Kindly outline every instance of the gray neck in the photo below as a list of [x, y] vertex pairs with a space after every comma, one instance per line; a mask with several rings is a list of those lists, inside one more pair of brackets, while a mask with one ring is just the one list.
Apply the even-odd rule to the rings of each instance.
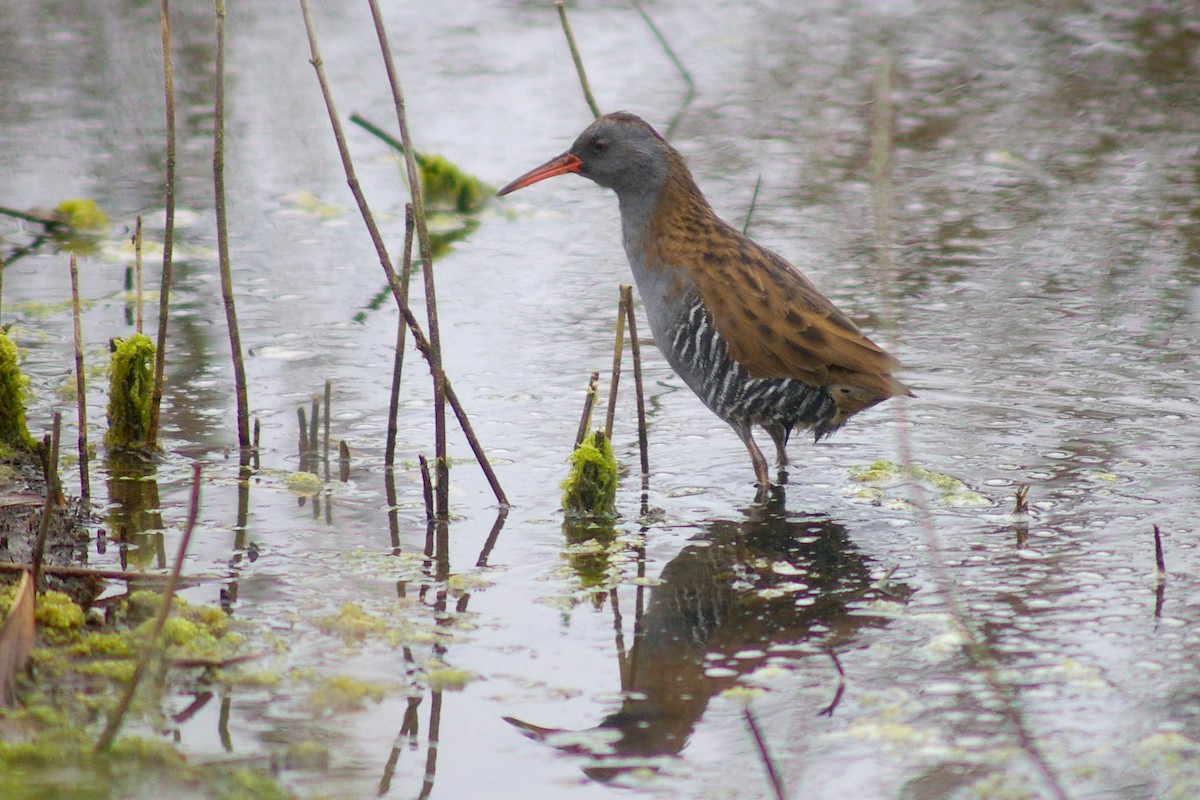
[[628, 191], [618, 193], [625, 251], [652, 331], [659, 342], [666, 340], [688, 299], [677, 295], [679, 271], [669, 264], [648, 263], [646, 241], [652, 234], [651, 221], [662, 186], [661, 181], [651, 190], [638, 192]]

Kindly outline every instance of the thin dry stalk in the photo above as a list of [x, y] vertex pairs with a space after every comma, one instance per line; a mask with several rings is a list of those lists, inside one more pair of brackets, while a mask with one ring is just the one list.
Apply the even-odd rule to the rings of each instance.
[[556, 0], [555, 4], [567, 42], [581, 85], [585, 99], [595, 118], [601, 116], [601, 112], [591, 90], [583, 64], [569, 21], [563, 0]]
[[[962, 650], [970, 662], [983, 676], [991, 692], [999, 701], [1001, 713], [1011, 729], [1018, 746], [1035, 769], [1054, 800], [1067, 800], [1068, 796], [1029, 730], [1017, 700], [1016, 691], [1000, 674], [996, 657], [987, 641], [977, 633], [947, 571], [942, 555], [942, 548], [924, 492], [916, 481], [909, 481], [910, 496], [917, 513], [930, 559], [935, 582], [946, 603], [948, 611], [966, 641]], [[893, 55], [889, 48], [880, 64], [874, 84], [870, 167], [874, 203], [876, 238], [876, 258], [883, 303], [890, 306], [893, 270], [892, 187], [892, 168], [894, 112], [891, 104]], [[913, 465], [912, 446], [909, 438], [904, 397], [896, 397], [891, 405], [897, 420], [897, 443], [902, 465], [909, 471]], [[894, 321], [894, 315], [889, 313], [886, 318]], [[895, 339], [894, 326], [891, 338]]]
[[742, 231], [743, 235], [747, 234], [752, 217], [755, 210], [762, 182], [762, 176], [760, 172], [756, 180], [749, 207], [747, 212]]
[[308, 449], [315, 463], [320, 456], [319, 440], [318, 439], [320, 423], [320, 405], [321, 399], [319, 395], [314, 394], [311, 399], [311, 410], [310, 425], [308, 435]]
[[254, 470], [259, 470], [260, 467], [261, 420], [255, 416], [253, 426], [253, 455], [252, 462]]
[[422, 482], [423, 495], [427, 521], [431, 521], [435, 519], [435, 511], [432, 482], [429, 468], [427, 460], [423, 454], [419, 454], [418, 459], [420, 467]]
[[86, 408], [86, 384], [84, 366], [82, 329], [79, 290], [78, 271], [76, 257], [72, 253], [69, 264], [72, 296], [73, 323], [76, 379], [76, 391], [78, 426], [78, 443], [81, 498], [85, 504], [90, 503], [90, 487], [88, 463], [87, 419]]
[[593, 371], [590, 377], [586, 393], [584, 406], [575, 442], [574, 447], [578, 448], [587, 434], [590, 424], [592, 412], [598, 393], [598, 379], [599, 375], [598, 371]]
[[143, 246], [142, 229], [143, 221], [142, 214], [137, 214], [133, 241], [135, 253], [134, 285], [135, 305], [135, 329], [138, 334], [143, 333], [144, 321], [143, 286]]
[[307, 431], [308, 429], [305, 410], [301, 405], [297, 410], [298, 426], [299, 430], [298, 435], [298, 451], [300, 466], [300, 471], [308, 471], [308, 465], [309, 457]]
[[342, 126], [337, 114], [319, 50], [307, 0], [300, 0], [311, 53], [310, 62], [316, 71], [349, 187], [354, 196], [398, 306], [411, 332], [418, 350], [429, 364], [437, 387], [440, 374], [446, 401], [450, 404], [474, 454], [485, 474], [499, 504], [508, 505], [508, 501], [462, 406], [448, 379], [433, 360], [430, 342], [408, 304], [402, 297], [399, 277], [396, 273], [381, 234], [363, 194], [354, 170]]
[[695, 97], [695, 85], [691, 75], [667, 40], [662, 32], [643, 8], [639, 0], [633, 0], [633, 6], [651, 31], [670, 60], [679, 72], [684, 81], [687, 88], [684, 100], [666, 128], [665, 136], [669, 139], [683, 115]]
[[234, 374], [237, 415], [237, 426], [241, 465], [248, 465], [251, 446], [247, 388], [237, 317], [229, 253], [224, 175], [225, 39], [226, 7], [225, 0], [214, 0], [216, 36], [215, 51], [215, 84], [213, 157], [214, 203], [217, 231], [218, 256], [223, 302], [226, 316]]
[[[636, 396], [639, 448], [642, 474], [644, 479], [648, 479], [649, 473], [648, 450], [648, 434], [645, 409], [645, 402], [639, 339], [638, 339], [631, 285], [621, 285], [621, 296], [626, 315], [627, 325], [629, 332], [631, 353]], [[645, 480], [642, 485], [645, 489]]]
[[323, 436], [323, 453], [325, 466], [324, 475], [326, 481], [330, 480], [331, 463], [330, 454], [330, 429], [332, 382], [326, 379], [324, 387], [324, 404], [323, 411], [324, 415]]
[[416, 156], [408, 126], [403, 93], [398, 78], [377, 0], [368, 0], [377, 34], [394, 102], [398, 127], [402, 144], [414, 215], [415, 226], [423, 273], [430, 348], [431, 367], [433, 372], [434, 394], [435, 458], [437, 512], [440, 519], [447, 519], [449, 514], [449, 463], [447, 455], [445, 406], [446, 384], [442, 361], [433, 265], [433, 256], [427, 228], [423, 194]]
[[[389, 405], [389, 414], [385, 455], [385, 465], [390, 469], [394, 464], [397, 434], [400, 390], [403, 370], [407, 327], [405, 318], [402, 314], [398, 320], [396, 345]], [[412, 248], [414, 232], [414, 219], [413, 204], [407, 203], [405, 209], [405, 232], [400, 277], [400, 294], [406, 304], [408, 299], [411, 271]]]
[[173, 241], [175, 205], [176, 134], [175, 103], [171, 42], [169, 0], [161, 0], [160, 13], [163, 52], [166, 123], [165, 184], [165, 217], [163, 245], [163, 256], [160, 286], [159, 311], [155, 364], [155, 370], [151, 408], [151, 419], [147, 436], [147, 449], [156, 449], [165, 379], [165, 360], [169, 313], [169, 304], [173, 267]]
[[61, 492], [58, 470], [61, 423], [61, 413], [55, 412], [52, 417], [52, 432], [46, 438], [45, 446], [46, 468], [46, 497], [39, 522], [37, 537], [32, 555], [31, 574], [35, 595], [40, 589], [43, 559], [49, 530]]
[[615, 341], [605, 428], [605, 436], [611, 442], [615, 418], [616, 406], [621, 370], [625, 332], [626, 315], [624, 305], [623, 292], [619, 297], [615, 330]]
[[95, 752], [102, 753], [109, 751], [114, 743], [135, 692], [152, 656], [157, 652], [163, 627], [170, 612], [190, 540], [199, 512], [201, 468], [197, 462], [193, 467], [193, 478], [187, 520], [183, 531], [170, 577], [163, 593], [162, 604], [155, 619], [151, 634], [138, 658], [134, 672], [120, 700], [108, 717], [105, 728], [96, 745]]

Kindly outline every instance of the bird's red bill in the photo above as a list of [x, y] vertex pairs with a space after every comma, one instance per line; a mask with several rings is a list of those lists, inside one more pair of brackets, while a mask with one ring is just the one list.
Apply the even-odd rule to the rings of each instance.
[[582, 162], [578, 157], [568, 152], [554, 158], [542, 165], [517, 178], [499, 190], [497, 194], [501, 196], [536, 183], [542, 180], [562, 174], [578, 172]]

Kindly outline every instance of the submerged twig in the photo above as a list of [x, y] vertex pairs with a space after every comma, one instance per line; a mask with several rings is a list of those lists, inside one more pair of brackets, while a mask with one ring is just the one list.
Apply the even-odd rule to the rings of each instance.
[[160, 283], [159, 313], [151, 407], [151, 415], [146, 444], [147, 449], [154, 450], [157, 446], [157, 440], [161, 417], [161, 403], [164, 391], [166, 347], [173, 266], [172, 259], [175, 206], [176, 124], [170, 25], [169, 0], [161, 0], [160, 16], [163, 52], [166, 126], [165, 181], [165, 215], [163, 239], [163, 256]]
[[1027, 484], [1020, 484], [1015, 491], [1013, 514], [1024, 514], [1028, 512], [1028, 494], [1031, 487]]
[[48, 229], [52, 229], [65, 226], [67, 224], [64, 220], [51, 216], [29, 212], [2, 206], [0, 206], [0, 215], [6, 216], [41, 225]]
[[87, 430], [86, 397], [86, 382], [85, 377], [78, 272], [76, 257], [72, 253], [69, 263], [72, 299], [76, 381], [76, 398], [77, 404], [79, 465], [81, 498], [85, 504], [90, 503], [90, 490]]
[[449, 380], [440, 369], [440, 361], [434, 361], [430, 342], [408, 304], [401, 296], [399, 278], [396, 273], [381, 234], [359, 185], [322, 62], [307, 0], [300, 0], [311, 52], [311, 62], [316, 72], [348, 183], [372, 240], [398, 306], [411, 332], [418, 350], [430, 365], [431, 372], [444, 388], [445, 398], [452, 408], [473, 452], [481, 467], [498, 502], [508, 506], [508, 501], [463, 408]]
[[645, 489], [645, 481], [649, 475], [648, 448], [648, 435], [646, 418], [640, 347], [637, 331], [631, 285], [625, 284], [621, 286], [622, 303], [626, 314], [629, 337], [635, 387], [638, 427], [639, 450], [643, 479], [643, 489]]
[[214, 204], [217, 231], [218, 258], [223, 302], [226, 316], [234, 376], [240, 463], [244, 466], [249, 463], [251, 444], [246, 378], [239, 332], [229, 253], [224, 177], [225, 33], [226, 7], [225, 0], [214, 0], [216, 28], [215, 67], [214, 137], [213, 154]]
[[580, 53], [575, 40], [566, 11], [564, 0], [555, 0], [555, 4], [566, 40], [580, 81], [585, 100], [594, 117], [601, 117], [601, 111], [593, 95], [589, 84]]
[[201, 466], [197, 462], [193, 466], [193, 478], [187, 520], [183, 531], [170, 577], [163, 593], [162, 604], [154, 621], [150, 636], [138, 658], [134, 671], [118, 704], [109, 715], [103, 732], [95, 747], [97, 753], [107, 752], [112, 747], [137, 688], [153, 654], [157, 651], [163, 627], [170, 613], [190, 539], [198, 518], [201, 482]]

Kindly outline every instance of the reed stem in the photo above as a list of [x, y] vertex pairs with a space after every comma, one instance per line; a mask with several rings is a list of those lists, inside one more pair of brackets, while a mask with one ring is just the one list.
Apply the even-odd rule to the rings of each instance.
[[226, 316], [234, 375], [237, 415], [237, 426], [240, 455], [240, 463], [244, 466], [248, 464], [252, 444], [246, 378], [239, 331], [230, 261], [227, 225], [224, 168], [225, 49], [226, 5], [225, 0], [214, 0], [216, 30], [215, 69], [214, 137], [213, 154], [214, 206], [216, 220], [219, 267], [223, 302]]
[[598, 118], [602, 113], [593, 95], [589, 84], [580, 53], [575, 40], [566, 11], [564, 0], [555, 0], [555, 4], [566, 40], [579, 78], [585, 99], [594, 117]]
[[[398, 425], [399, 400], [404, 361], [405, 346], [407, 337], [407, 325], [404, 315], [400, 315], [397, 325], [397, 337], [389, 405], [389, 414], [385, 455], [385, 465], [389, 468], [393, 467], [394, 463]], [[414, 219], [413, 204], [407, 203], [405, 209], [405, 233], [403, 249], [401, 257], [400, 294], [406, 304], [408, 299], [412, 264], [412, 248], [414, 233]]]
[[447, 455], [446, 426], [446, 381], [443, 369], [434, 275], [432, 247], [429, 238], [419, 168], [408, 125], [404, 96], [399, 82], [385, 28], [377, 0], [368, 0], [394, 102], [398, 128], [402, 144], [413, 209], [416, 234], [423, 272], [430, 356], [434, 388], [435, 460], [437, 513], [439, 518], [447, 519], [449, 515], [449, 463]]
[[622, 291], [619, 297], [615, 330], [615, 339], [605, 429], [605, 437], [611, 442], [615, 419], [616, 405], [621, 372], [623, 349], [624, 345], [626, 316]]
[[598, 371], [592, 371], [586, 392], [585, 401], [576, 438], [574, 444], [574, 448], [578, 448], [587, 434], [589, 429], [592, 412], [598, 393], [598, 379], [599, 375]]
[[[621, 286], [621, 297], [626, 316], [629, 334], [636, 398], [638, 426], [639, 450], [643, 478], [648, 479], [649, 473], [648, 450], [648, 432], [646, 418], [640, 347], [637, 331], [632, 292], [632, 286], [626, 284]], [[645, 480], [642, 488], [646, 488]]]
[[82, 327], [77, 262], [73, 253], [69, 263], [72, 298], [76, 383], [76, 392], [78, 427], [78, 442], [81, 498], [85, 504], [90, 504], [90, 489], [87, 428], [86, 399], [86, 383], [84, 365]]
[[508, 501], [449, 380], [440, 369], [440, 361], [434, 362], [430, 342], [408, 304], [403, 298], [399, 279], [394, 269], [385, 244], [358, 182], [321, 58], [307, 0], [300, 0], [311, 53], [310, 61], [317, 75], [349, 187], [355, 199], [376, 250], [396, 302], [411, 332], [418, 350], [427, 361], [435, 380], [435, 387], [440, 384], [444, 389], [444, 395], [454, 412], [473, 452], [486, 476], [499, 504], [508, 505]]
[[165, 213], [162, 268], [160, 282], [159, 315], [155, 359], [155, 368], [151, 407], [151, 416], [147, 438], [147, 449], [152, 450], [156, 449], [161, 417], [161, 403], [164, 391], [165, 377], [165, 359], [173, 265], [173, 240], [175, 209], [176, 132], [175, 98], [173, 76], [169, 0], [161, 0], [160, 7], [161, 34], [163, 51], [166, 129], [165, 178]]

